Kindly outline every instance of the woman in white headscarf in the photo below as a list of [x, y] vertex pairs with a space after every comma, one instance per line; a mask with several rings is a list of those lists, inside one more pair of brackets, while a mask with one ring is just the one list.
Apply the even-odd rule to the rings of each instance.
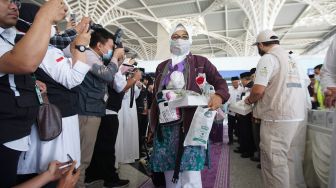
[[151, 157], [150, 164], [153, 172], [164, 172], [167, 188], [178, 187], [202, 187], [201, 176], [200, 172], [204, 167], [206, 156], [206, 152], [204, 146], [187, 146], [183, 147], [183, 140], [188, 131], [194, 114], [196, 109], [195, 107], [185, 108], [178, 108], [170, 111], [174, 114], [173, 118], [162, 120], [160, 112], [164, 109], [158, 104], [166, 99], [162, 95], [162, 91], [168, 89], [183, 89], [190, 90], [201, 93], [201, 91], [195, 80], [199, 74], [205, 74], [208, 83], [214, 86], [216, 92], [211, 97], [209, 101], [208, 107], [214, 110], [220, 107], [220, 105], [228, 100], [229, 96], [226, 82], [219, 74], [215, 66], [213, 66], [207, 58], [190, 54], [190, 48], [192, 43], [190, 30], [182, 24], [178, 24], [174, 29], [170, 37], [170, 46], [171, 58], [159, 64], [156, 70], [155, 77], [156, 78], [154, 92], [156, 96], [153, 101], [150, 114], [150, 122], [151, 128], [154, 133], [153, 149], [153, 153]]

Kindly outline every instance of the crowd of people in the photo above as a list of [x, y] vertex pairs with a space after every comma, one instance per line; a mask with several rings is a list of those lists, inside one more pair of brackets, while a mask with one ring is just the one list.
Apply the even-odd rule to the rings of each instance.
[[[149, 163], [152, 173], [164, 173], [166, 187], [202, 187], [201, 172], [208, 159], [206, 147], [195, 145], [183, 145], [184, 139], [188, 133], [196, 107], [170, 109], [162, 104], [166, 99], [161, 94], [166, 90], [189, 90], [199, 93], [203, 93], [195, 81], [196, 76], [205, 75], [207, 82], [214, 87], [214, 92], [210, 95], [208, 105], [209, 110], [217, 110], [226, 102], [230, 105], [242, 100], [247, 105], [253, 105], [253, 112], [243, 115], [228, 111], [229, 145], [234, 144], [234, 133], [238, 139], [239, 147], [234, 151], [241, 153], [241, 157], [260, 162], [264, 187], [304, 187], [302, 171], [303, 152], [300, 148], [304, 142], [306, 113], [312, 103], [314, 109], [335, 106], [335, 41], [329, 51], [326, 60], [326, 66], [319, 65], [314, 68], [314, 76], [302, 73], [297, 63], [280, 45], [279, 37], [272, 31], [266, 30], [259, 33], [255, 44], [261, 57], [256, 68], [231, 78], [232, 88], [228, 88], [227, 84], [216, 68], [207, 58], [191, 54], [192, 32], [188, 26], [181, 24], [175, 25], [169, 35], [171, 57], [158, 65], [154, 78], [146, 74], [143, 69], [134, 68], [135, 59], [126, 57], [124, 48], [116, 45], [115, 36], [103, 27], [93, 27], [90, 18], [84, 16], [77, 24], [72, 20], [61, 34], [54, 25], [64, 19], [68, 10], [63, 0], [48, 0], [40, 7], [34, 4], [23, 3], [19, 0], [0, 0], [0, 7], [0, 162], [0, 187], [41, 187], [47, 184], [53, 187], [83, 187], [98, 180], [104, 180], [104, 187], [121, 187], [129, 185], [129, 180], [118, 178], [118, 163], [131, 163], [142, 156], [149, 132], [152, 136], [153, 151]], [[51, 141], [42, 141], [39, 136], [39, 126], [36, 122], [40, 105], [44, 103], [42, 94], [47, 96], [50, 103], [55, 105], [61, 113], [62, 133]], [[163, 119], [161, 117], [168, 113], [172, 115]]]

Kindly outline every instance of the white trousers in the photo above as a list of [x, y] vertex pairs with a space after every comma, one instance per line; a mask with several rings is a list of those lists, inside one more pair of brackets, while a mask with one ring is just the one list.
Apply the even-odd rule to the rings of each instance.
[[40, 173], [46, 171], [50, 162], [54, 160], [57, 160], [61, 162], [65, 162], [69, 160], [67, 153], [74, 159], [72, 160], [77, 160], [76, 168], [78, 168], [80, 164], [81, 154], [80, 147], [79, 126], [78, 115], [62, 118], [62, 133], [56, 138], [50, 141], [40, 141], [37, 130], [35, 124], [32, 128], [30, 137], [31, 141], [30, 149], [26, 152], [22, 152], [19, 160], [17, 173], [20, 174]]
[[[289, 156], [293, 149], [293, 141], [295, 136], [298, 135], [298, 131], [301, 130], [299, 125], [302, 125], [302, 121], [294, 122], [277, 122], [261, 121], [260, 138], [260, 145], [262, 173], [263, 183], [265, 188], [291, 188], [290, 184], [289, 161]], [[302, 163], [293, 165], [294, 160], [292, 160], [291, 166], [295, 166], [302, 165]], [[302, 166], [301, 169], [302, 172]]]
[[305, 152], [307, 128], [307, 121], [301, 121], [291, 144], [290, 149], [288, 155], [289, 179], [291, 188], [307, 188], [306, 183], [304, 177], [303, 168], [303, 164]]
[[166, 188], [202, 188], [202, 184], [201, 175], [200, 171], [185, 171], [180, 173], [178, 182], [175, 184], [171, 181], [174, 173], [174, 171], [166, 171], [164, 172], [166, 183]]

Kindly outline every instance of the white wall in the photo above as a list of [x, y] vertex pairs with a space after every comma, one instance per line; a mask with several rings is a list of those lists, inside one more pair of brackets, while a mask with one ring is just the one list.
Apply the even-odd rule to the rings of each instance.
[[[210, 61], [216, 66], [219, 71], [232, 70], [249, 70], [257, 65], [259, 59], [260, 59], [259, 55], [254, 57], [233, 57], [213, 58], [209, 58]], [[296, 59], [303, 69], [308, 70], [306, 69], [312, 68], [319, 64], [323, 64], [324, 58], [324, 56], [297, 56]], [[138, 61], [139, 68], [140, 67], [144, 67], [146, 72], [155, 72], [157, 66], [161, 61]]]

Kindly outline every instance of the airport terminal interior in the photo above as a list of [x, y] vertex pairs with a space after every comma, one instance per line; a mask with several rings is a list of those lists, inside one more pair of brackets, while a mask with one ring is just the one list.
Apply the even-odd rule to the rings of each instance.
[[[151, 188], [159, 187], [176, 188], [336, 188], [336, 0], [63, 0], [61, 4], [68, 9], [63, 18], [51, 24], [56, 30], [50, 41], [45, 57], [32, 77], [36, 82], [37, 90], [43, 93], [43, 86], [50, 102], [60, 109], [62, 130], [59, 135], [49, 141], [42, 141], [38, 123], [33, 123], [29, 137], [30, 150], [22, 150], [18, 163], [16, 185], [43, 174], [52, 160], [63, 162], [70, 161], [68, 168], [75, 165], [72, 160], [79, 162], [75, 167], [80, 169], [80, 173], [76, 172], [60, 175], [61, 180], [36, 187], [58, 187], [68, 175], [76, 182], [63, 187], [92, 188], [112, 187]], [[33, 4], [42, 7], [59, 0], [0, 0], [11, 5], [21, 3], [16, 29], [19, 34], [28, 33], [17, 26], [24, 23], [32, 28], [39, 19], [29, 18], [25, 4]], [[53, 46], [52, 40], [56, 35], [64, 39], [69, 30], [75, 30], [69, 49], [70, 56], [66, 55], [66, 48]], [[0, 59], [0, 88], [7, 86], [9, 91], [14, 91], [10, 80], [3, 81], [4, 75], [18, 75], [2, 68]], [[1, 145], [13, 149], [12, 140], [0, 134]], [[7, 123], [7, 113], [0, 107], [0, 126]], [[61, 55], [52, 66], [53, 49], [58, 50], [55, 54]], [[70, 62], [68, 69], [57, 65], [64, 61]], [[5, 104], [5, 95], [0, 95], [0, 105]], [[0, 35], [5, 30], [0, 17]], [[1, 42], [8, 41], [4, 32]], [[83, 59], [78, 53], [90, 54]], [[7, 187], [3, 183], [0, 176], [0, 187]], [[88, 33], [78, 27], [88, 27]], [[0, 157], [1, 165], [7, 159]], [[91, 55], [96, 57], [97, 62], [93, 62]], [[65, 70], [58, 75], [55, 70]], [[84, 38], [90, 34], [90, 42]], [[111, 40], [112, 47], [105, 45]], [[121, 48], [123, 55], [118, 56]], [[49, 32], [49, 25], [44, 32]]]

